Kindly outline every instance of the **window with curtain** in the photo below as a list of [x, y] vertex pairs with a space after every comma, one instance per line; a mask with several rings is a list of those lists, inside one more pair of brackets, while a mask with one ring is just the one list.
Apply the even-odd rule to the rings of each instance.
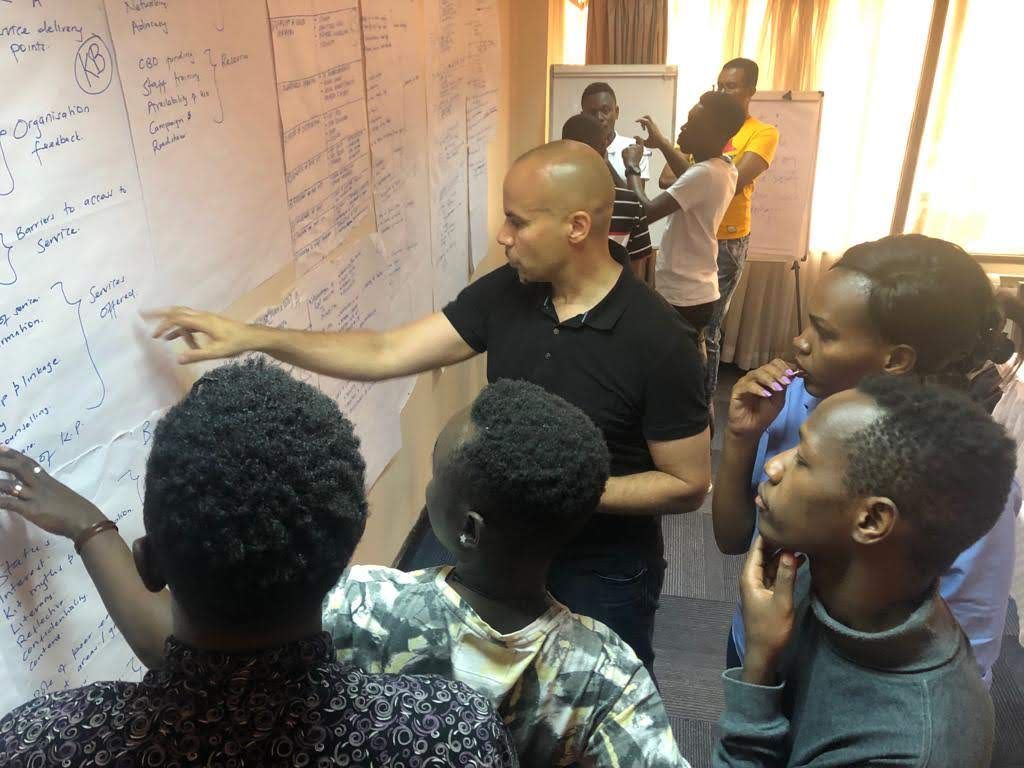
[[1009, 142], [1024, 122], [1024, 109], [1016, 88], [1020, 68], [1016, 48], [1024, 18], [1023, 4], [953, 0], [949, 7], [941, 51], [911, 197], [906, 230], [951, 240], [976, 253], [1024, 255], [1024, 236], [1017, 218], [1022, 204], [1013, 191], [1024, 173], [1024, 155]]
[[813, 205], [811, 250], [834, 253], [860, 241], [884, 236], [889, 230], [924, 51], [932, 5], [931, 0], [902, 0], [898, 3], [839, 0], [818, 4], [828, 12], [804, 19], [806, 29], [801, 31], [800, 10], [813, 9], [815, 4], [789, 0], [671, 0], [669, 24], [669, 61], [680, 68], [678, 102], [681, 115], [714, 83], [722, 63], [735, 56], [745, 56], [760, 63], [760, 90], [821, 90], [825, 92]]
[[562, 54], [561, 61], [556, 63], [574, 65], [583, 65], [586, 61], [586, 46], [588, 11], [588, 6], [585, 0], [561, 0], [563, 7]]
[[[933, 0], [669, 0], [667, 62], [679, 67], [677, 125], [661, 127], [674, 134], [680, 118], [716, 80], [722, 62], [739, 55], [760, 63], [760, 90], [822, 90], [825, 94], [813, 201], [809, 258], [802, 271], [804, 300], [817, 275], [849, 246], [889, 234], [924, 59]], [[1008, 191], [1022, 177], [1024, 158], [1011, 146], [987, 149], [1021, 125], [1024, 112], [1015, 88], [1018, 68], [1009, 63], [1024, 16], [1024, 3], [987, 0], [951, 0], [931, 103], [915, 177], [906, 229], [956, 241], [974, 252], [1024, 254], [1024, 238], [1013, 225], [1018, 202]], [[796, 326], [793, 280], [786, 265], [750, 262], [735, 295], [724, 330], [722, 359], [750, 369], [788, 351]], [[576, 39], [585, 34], [585, 19], [576, 30], [565, 30]]]

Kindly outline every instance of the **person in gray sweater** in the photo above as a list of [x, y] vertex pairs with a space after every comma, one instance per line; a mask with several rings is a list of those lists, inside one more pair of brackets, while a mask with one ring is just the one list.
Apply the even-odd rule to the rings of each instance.
[[913, 766], [971, 768], [989, 765], [993, 734], [993, 707], [976, 669], [969, 642], [937, 591], [937, 578], [960, 553], [988, 531], [999, 516], [1015, 470], [1015, 445], [982, 409], [957, 392], [884, 374], [825, 400], [804, 424], [798, 446], [771, 459], [757, 498], [760, 533], [748, 555], [739, 585], [748, 646], [743, 666], [724, 672], [725, 704], [714, 766]]

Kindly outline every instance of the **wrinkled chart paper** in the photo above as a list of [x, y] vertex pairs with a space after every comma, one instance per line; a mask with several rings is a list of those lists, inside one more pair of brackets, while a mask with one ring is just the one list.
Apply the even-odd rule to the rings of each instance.
[[[308, 303], [301, 296], [297, 289], [292, 289], [279, 303], [264, 308], [254, 316], [250, 318], [249, 322], [281, 329], [307, 331], [312, 329]], [[273, 357], [256, 354], [266, 359], [268, 363], [278, 366], [297, 379], [314, 387], [320, 388], [320, 377], [316, 373], [278, 361]]]
[[464, 17], [472, 10], [472, 0], [440, 0], [435, 3], [427, 3], [425, 10], [427, 77], [427, 121], [429, 146], [432, 256], [434, 269], [434, 309], [439, 310], [467, 284], [469, 273], [469, 220], [466, 104], [467, 100], [467, 30]]
[[428, 153], [428, 142], [425, 129], [426, 107], [422, 30], [422, 3], [417, 0], [380, 0], [362, 5], [363, 40], [365, 57], [371, 153], [373, 165], [373, 193], [377, 228], [391, 261], [388, 271], [391, 290], [396, 298], [392, 316], [395, 325], [410, 321], [433, 311], [430, 247], [431, 242]]
[[[75, 687], [97, 680], [139, 680], [144, 670], [109, 617], [72, 542], [37, 529], [16, 516], [0, 513], [0, 614], [0, 655], [10, 679], [0, 686], [0, 711], [5, 712], [39, 695]], [[54, 474], [59, 480], [91, 500], [119, 526], [120, 534], [129, 543], [143, 534], [142, 511], [145, 465], [154, 428], [161, 414], [155, 411], [146, 421], [105, 445], [89, 452]]]
[[142, 342], [146, 333], [138, 315], [153, 268], [140, 186], [102, 2], [95, 0], [37, 6], [30, 0], [0, 3], [0, 25], [6, 33], [0, 51], [0, 82], [19, 85], [5, 90], [0, 109], [0, 360], [0, 442], [30, 455], [51, 471], [136, 424], [154, 409], [172, 401], [176, 394], [170, 377], [140, 375], [157, 371], [154, 346]]
[[470, 244], [472, 262], [475, 269], [487, 254], [490, 246], [488, 226], [489, 203], [488, 148], [497, 131], [498, 87], [501, 69], [500, 33], [496, 0], [474, 0], [472, 12], [465, 14], [464, 22], [468, 39], [467, 82], [467, 125]]
[[[386, 309], [391, 305], [385, 269], [388, 259], [380, 236], [374, 235], [361, 239], [349, 247], [335, 260], [325, 262], [300, 280], [299, 291], [308, 301], [312, 327], [316, 331], [378, 330], [389, 326]], [[367, 465], [366, 486], [371, 487], [401, 447], [400, 411], [403, 381], [369, 382], [347, 381], [320, 376], [321, 390], [337, 402], [341, 410], [353, 423], [361, 442], [361, 450]]]
[[173, 2], [130, 2], [106, 0], [114, 46], [122, 68], [120, 75], [137, 153], [159, 279], [153, 287], [153, 301], [221, 310], [292, 261], [280, 137], [280, 128], [266, 6], [252, 0], [177, 0]]
[[365, 219], [370, 211], [370, 163], [362, 57], [359, 6], [358, 0], [268, 0], [283, 134], [288, 206], [292, 239], [301, 270], [308, 270], [346, 241], [349, 232]]

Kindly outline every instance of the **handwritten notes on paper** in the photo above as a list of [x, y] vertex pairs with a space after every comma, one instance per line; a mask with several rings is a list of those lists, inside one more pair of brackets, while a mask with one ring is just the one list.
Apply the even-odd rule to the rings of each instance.
[[[297, 290], [292, 290], [277, 304], [265, 308], [250, 319], [250, 322], [281, 329], [305, 331], [312, 330], [308, 304]], [[320, 388], [320, 377], [316, 373], [280, 362], [271, 357], [265, 357], [270, 364], [277, 365], [297, 379], [314, 387]]]
[[474, 0], [472, 10], [464, 15], [469, 51], [467, 62], [467, 127], [470, 247], [473, 266], [477, 266], [487, 254], [490, 243], [488, 227], [489, 200], [488, 147], [497, 130], [498, 92], [498, 75], [501, 69], [500, 32], [498, 25], [496, 0]]
[[180, 303], [184, 300], [205, 308], [222, 309], [272, 275], [292, 260], [283, 181], [280, 138], [266, 6], [249, 0], [179, 0], [173, 3], [106, 0], [111, 32], [121, 68], [121, 80], [146, 201], [153, 250], [160, 277], [152, 292], [153, 303]]
[[421, 3], [417, 0], [381, 0], [361, 5], [365, 59], [374, 202], [377, 228], [391, 261], [388, 271], [393, 296], [407, 293], [407, 299], [394, 304], [396, 325], [432, 312], [433, 298], [431, 287], [429, 179], [427, 135], [423, 128], [426, 122], [426, 99], [423, 57]]
[[[0, 711], [5, 712], [36, 696], [59, 691], [95, 680], [138, 680], [144, 671], [112, 622], [71, 542], [34, 528], [17, 516], [0, 516], [0, 534], [5, 546], [0, 561], [0, 655], [5, 661], [8, 684], [0, 687]], [[55, 474], [57, 479], [93, 501], [118, 525], [122, 536], [129, 542], [143, 534], [142, 511], [144, 469], [158, 413], [106, 445], [87, 453]]]
[[289, 216], [296, 257], [306, 269], [343, 244], [348, 233], [368, 215], [370, 208], [370, 165], [360, 31], [359, 5], [357, 0], [269, 0], [278, 94], [283, 130]]
[[[179, 395], [165, 352], [150, 341], [137, 311], [169, 302], [220, 310], [297, 259], [303, 275], [280, 302], [257, 313], [251, 320], [287, 329], [328, 331], [389, 328], [440, 307], [467, 283], [470, 263], [486, 253], [487, 144], [494, 135], [499, 62], [496, 0], [75, 0], [0, 0], [0, 82], [11, 85], [0, 107], [0, 443], [28, 454], [117, 519], [126, 539], [141, 533], [142, 476], [155, 412]], [[142, 671], [118, 635], [69, 543], [31, 529], [11, 515], [0, 515], [0, 711], [38, 695], [100, 678], [136, 678]], [[400, 412], [412, 389], [412, 379], [377, 383], [343, 382], [293, 369], [291, 373], [328, 393], [357, 426], [371, 486], [401, 446]], [[373, 213], [379, 235], [349, 244], [353, 231]]]
[[453, 298], [469, 281], [469, 220], [466, 105], [467, 89], [466, 59], [467, 55], [466, 33], [461, 5], [469, 6], [468, 0], [440, 0], [426, 4], [425, 23], [427, 34], [427, 104], [429, 145], [432, 253], [434, 269], [434, 305], [437, 310]]
[[[301, 278], [299, 290], [308, 300], [312, 329], [327, 332], [349, 330], [378, 330], [391, 326], [387, 310], [391, 303], [388, 293], [388, 281], [385, 268], [389, 261], [380, 236], [374, 235], [362, 239], [346, 250], [338, 260], [326, 262]], [[393, 406], [404, 386], [402, 381], [369, 382], [347, 381], [322, 377], [320, 382], [322, 391], [337, 402], [341, 410], [354, 424], [361, 441], [361, 450], [367, 463], [366, 480], [367, 488], [374, 483], [401, 445], [400, 410]]]
[[171, 396], [170, 387], [159, 381], [143, 383], [137, 378], [149, 350], [137, 343], [140, 333], [137, 314], [151, 271], [144, 209], [102, 3], [95, 0], [41, 7], [28, 0], [0, 6], [0, 27], [6, 43], [0, 47], [0, 82], [14, 85], [0, 102], [0, 360], [0, 443], [28, 454], [50, 471], [103, 442], [118, 430], [130, 427]]
[[759, 94], [750, 104], [751, 115], [779, 129], [780, 141], [771, 166], [758, 179], [752, 203], [752, 218], [750, 256], [751, 260], [790, 261], [804, 257], [807, 252], [810, 223], [811, 205], [822, 103], [821, 94], [815, 93], [791, 98], [777, 95]]

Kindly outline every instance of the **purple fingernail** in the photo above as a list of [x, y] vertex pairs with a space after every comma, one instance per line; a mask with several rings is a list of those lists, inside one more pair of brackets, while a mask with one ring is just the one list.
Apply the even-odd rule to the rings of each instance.
[[777, 392], [781, 392], [783, 389], [782, 385], [776, 382], [772, 382], [771, 387], [771, 388]]
[[791, 369], [787, 369], [785, 372], [787, 376], [791, 376], [795, 374], [795, 373], [796, 372]]
[[791, 384], [791, 379], [787, 376], [783, 376], [780, 380], [783, 384], [787, 385]]
[[761, 389], [761, 393], [763, 397], [771, 397], [771, 392], [765, 389]]

